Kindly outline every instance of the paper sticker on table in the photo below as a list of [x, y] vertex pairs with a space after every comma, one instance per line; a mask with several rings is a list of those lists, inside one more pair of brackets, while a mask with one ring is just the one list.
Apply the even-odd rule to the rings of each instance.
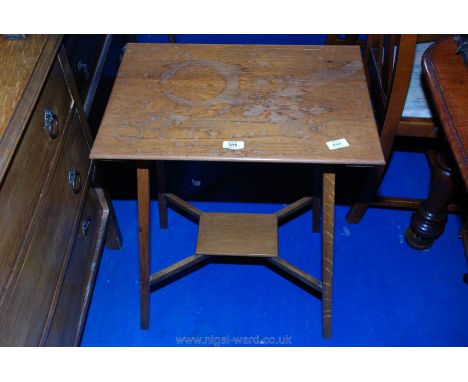
[[226, 149], [237, 150], [244, 149], [244, 141], [223, 141], [223, 148]]
[[335, 140], [326, 142], [327, 145], [330, 150], [333, 150], [342, 148], [350, 146], [346, 139], [342, 138], [342, 139]]

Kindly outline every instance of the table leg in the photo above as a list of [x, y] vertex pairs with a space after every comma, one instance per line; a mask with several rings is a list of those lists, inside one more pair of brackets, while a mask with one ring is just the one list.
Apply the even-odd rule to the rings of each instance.
[[443, 233], [447, 219], [448, 212], [447, 207], [455, 191], [455, 185], [453, 177], [455, 167], [453, 159], [447, 144], [445, 143], [432, 167], [430, 189], [428, 198], [424, 201], [412, 215], [410, 225], [405, 233], [405, 237], [408, 244], [412, 247], [418, 249], [426, 249], [432, 246], [433, 242]]
[[157, 171], [158, 193], [159, 214], [160, 222], [160, 228], [167, 228], [168, 223], [167, 212], [167, 201], [164, 194], [166, 191], [165, 161], [157, 161], [156, 163]]
[[322, 334], [324, 338], [330, 338], [332, 330], [332, 295], [333, 273], [333, 255], [334, 233], [334, 217], [335, 195], [335, 173], [327, 171], [323, 173], [322, 212], [323, 210], [322, 246], [322, 306]]
[[138, 204], [138, 218], [139, 240], [139, 260], [140, 282], [140, 324], [142, 329], [148, 329], [149, 325], [149, 302], [150, 290], [149, 279], [150, 275], [149, 270], [149, 248], [150, 212], [150, 186], [149, 167], [145, 164], [139, 164], [137, 170], [137, 182]]
[[312, 205], [312, 232], [320, 232], [321, 208], [321, 201], [320, 197], [321, 193], [321, 174], [322, 174], [318, 165], [313, 166], [313, 195], [314, 199]]

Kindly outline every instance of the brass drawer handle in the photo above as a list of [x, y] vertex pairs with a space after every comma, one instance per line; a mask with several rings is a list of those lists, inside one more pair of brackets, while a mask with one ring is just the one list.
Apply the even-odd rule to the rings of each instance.
[[91, 218], [89, 217], [82, 222], [81, 228], [83, 236], [86, 237], [88, 234], [91, 223]]
[[80, 192], [81, 188], [81, 177], [80, 173], [76, 169], [72, 168], [69, 170], [68, 177], [68, 181], [71, 188], [74, 193], [77, 194]]
[[59, 121], [57, 116], [50, 108], [46, 108], [44, 112], [44, 127], [49, 134], [50, 138], [53, 139], [57, 138], [59, 134], [60, 130], [59, 129]]

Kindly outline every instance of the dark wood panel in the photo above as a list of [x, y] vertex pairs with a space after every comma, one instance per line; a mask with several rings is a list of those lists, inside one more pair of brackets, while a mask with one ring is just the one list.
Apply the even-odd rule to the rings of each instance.
[[70, 258], [64, 278], [63, 284], [46, 341], [46, 346], [75, 346], [79, 344], [88, 306], [88, 302], [91, 295], [95, 276], [99, 263], [102, 250], [109, 212], [108, 208], [102, 205], [105, 201], [102, 196], [102, 190], [90, 188], [84, 207]]
[[[0, 345], [9, 345], [22, 346], [39, 344], [43, 333], [50, 319], [49, 313], [57, 298], [56, 289], [61, 283], [64, 271], [61, 267], [67, 262], [70, 244], [74, 229], [76, 217], [87, 186], [89, 163], [88, 157], [89, 151], [78, 116], [75, 113], [62, 154], [52, 180], [52, 185], [47, 195], [46, 202], [27, 254], [24, 264], [16, 282], [0, 328]], [[81, 178], [81, 182], [77, 177], [72, 186], [70, 181], [72, 168], [76, 170]]]
[[451, 150], [455, 158], [466, 187], [468, 188], [468, 114], [467, 110], [468, 90], [468, 72], [467, 65], [464, 63], [462, 55], [456, 53], [456, 44], [453, 38], [448, 38], [429, 48], [423, 56], [423, 69], [442, 124], [443, 129], [448, 141]]
[[433, 45], [424, 53], [422, 62], [423, 70], [443, 128], [444, 137], [442, 146], [431, 169], [431, 179], [428, 197], [421, 203], [416, 211], [412, 214], [409, 226], [405, 232], [405, 237], [408, 244], [417, 249], [426, 249], [431, 247], [436, 239], [443, 234], [447, 220], [448, 206], [456, 191], [456, 168], [457, 166], [468, 189], [468, 115], [466, 108], [468, 97], [468, 66], [464, 59], [463, 50], [457, 53], [457, 45], [454, 38], [447, 38]]
[[[68, 86], [74, 100], [76, 107], [76, 109], [82, 123], [83, 130], [89, 147], [90, 149], [94, 140], [88, 122], [87, 117], [83, 109], [83, 105], [80, 99], [72, 74], [72, 69], [71, 69], [67, 59], [65, 50], [63, 47], [58, 54], [58, 58], [62, 66]], [[107, 196], [107, 192], [105, 192], [106, 196], [105, 197], [110, 210], [108, 237], [107, 237], [106, 242], [112, 249], [120, 249], [123, 243], [120, 231], [112, 204], [109, 197]], [[95, 177], [95, 185], [99, 186], [98, 173]]]
[[102, 48], [106, 37], [106, 35], [68, 35], [64, 37], [64, 46], [67, 53], [68, 59], [73, 75], [77, 89], [83, 103], [84, 103], [89, 90], [99, 57]]
[[[27, 129], [1, 188], [0, 193], [0, 205], [2, 209], [0, 216], [0, 230], [2, 234], [0, 245], [0, 287], [2, 293], [1, 301], [9, 279], [17, 264], [21, 264], [21, 259], [18, 254], [28, 231], [40, 197], [43, 193], [41, 191], [46, 183], [55, 158], [64, 139], [66, 122], [72, 103], [60, 65], [57, 60], [51, 71], [47, 82], [34, 111]], [[59, 135], [55, 138], [51, 138], [44, 126], [44, 113], [47, 107], [56, 114], [59, 128]]]

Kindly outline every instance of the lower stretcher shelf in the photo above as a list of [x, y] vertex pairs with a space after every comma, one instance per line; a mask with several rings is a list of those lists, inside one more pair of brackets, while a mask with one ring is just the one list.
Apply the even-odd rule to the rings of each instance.
[[202, 213], [200, 217], [196, 254], [201, 255], [241, 256], [254, 257], [278, 257], [278, 220], [276, 214], [258, 214], [236, 213]]

